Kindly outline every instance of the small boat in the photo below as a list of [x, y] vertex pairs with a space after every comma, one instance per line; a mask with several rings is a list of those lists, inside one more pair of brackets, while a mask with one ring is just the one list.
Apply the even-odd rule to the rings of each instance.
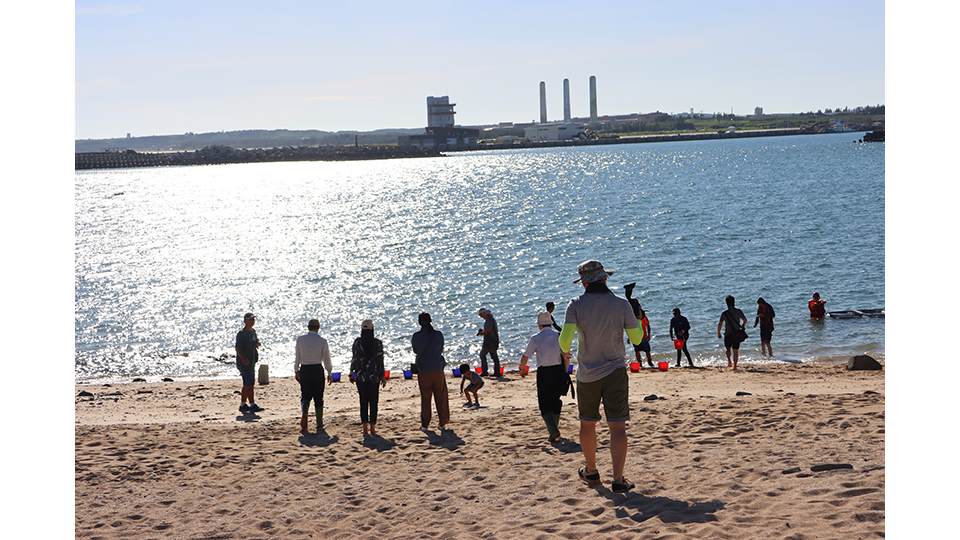
[[831, 318], [840, 319], [845, 319], [862, 318], [863, 316], [859, 311], [851, 310], [844, 310], [840, 311], [831, 311], [827, 313]]
[[873, 309], [861, 309], [856, 311], [866, 317], [873, 318], [885, 318], [885, 308], [875, 308]]

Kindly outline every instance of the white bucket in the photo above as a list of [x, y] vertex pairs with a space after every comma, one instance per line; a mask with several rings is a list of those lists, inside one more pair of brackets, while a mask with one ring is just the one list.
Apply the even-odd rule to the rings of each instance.
[[269, 369], [267, 364], [260, 364], [258, 371], [258, 383], [261, 385], [265, 385], [269, 384]]

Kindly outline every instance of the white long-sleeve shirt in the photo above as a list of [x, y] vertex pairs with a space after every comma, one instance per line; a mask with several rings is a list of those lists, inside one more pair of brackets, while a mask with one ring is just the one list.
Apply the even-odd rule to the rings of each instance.
[[299, 372], [302, 365], [314, 365], [322, 363], [328, 374], [332, 372], [332, 365], [331, 358], [327, 341], [316, 332], [311, 331], [297, 338], [295, 350], [295, 358], [294, 369], [295, 373]]

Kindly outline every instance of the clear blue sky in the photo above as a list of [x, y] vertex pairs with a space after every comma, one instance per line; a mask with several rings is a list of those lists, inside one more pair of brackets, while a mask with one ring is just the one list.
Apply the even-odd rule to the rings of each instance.
[[882, 0], [821, 1], [735, 0], [716, 2], [685, 0], [664, 1], [524, 2], [417, 2], [201, 1], [107, 2], [79, 0], [76, 4], [76, 137], [93, 138], [246, 129], [310, 129], [335, 130], [425, 126], [425, 96], [448, 95], [457, 103], [457, 123], [472, 124], [538, 119], [538, 82], [546, 80], [549, 118], [562, 116], [562, 78], [570, 78], [573, 115], [588, 115], [587, 78], [596, 74], [600, 115], [659, 111], [750, 112], [758, 105], [770, 113], [884, 103], [884, 8]]

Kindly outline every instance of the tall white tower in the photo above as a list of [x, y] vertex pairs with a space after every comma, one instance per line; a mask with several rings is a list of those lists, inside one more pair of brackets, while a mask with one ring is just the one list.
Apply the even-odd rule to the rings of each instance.
[[563, 121], [570, 121], [571, 117], [570, 98], [569, 80], [566, 78], [563, 79]]
[[541, 81], [539, 84], [540, 108], [540, 123], [547, 123], [546, 93], [545, 88], [545, 82]]
[[596, 76], [590, 76], [589, 81], [589, 94], [590, 116], [590, 122], [597, 122], [597, 101], [596, 80]]

